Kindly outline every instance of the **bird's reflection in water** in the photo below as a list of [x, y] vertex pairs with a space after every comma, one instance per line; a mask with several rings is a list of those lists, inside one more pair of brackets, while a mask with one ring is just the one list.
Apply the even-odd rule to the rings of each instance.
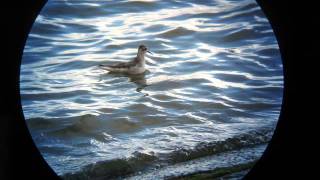
[[[148, 86], [146, 78], [146, 74], [150, 73], [148, 72], [150, 71], [147, 71], [141, 74], [134, 75], [121, 73], [108, 72], [108, 73], [106, 74], [111, 75], [115, 77], [127, 77], [129, 81], [129, 82], [133, 82], [137, 86], [136, 91], [140, 93], [142, 93], [141, 91], [147, 86]], [[148, 94], [146, 93], [144, 93], [144, 96], [148, 96]]]
[[145, 77], [145, 76], [144, 72], [143, 74], [136, 75], [132, 75], [128, 76], [130, 82], [131, 82], [135, 83], [137, 87], [136, 90], [137, 92], [141, 92], [147, 85], [147, 81]]

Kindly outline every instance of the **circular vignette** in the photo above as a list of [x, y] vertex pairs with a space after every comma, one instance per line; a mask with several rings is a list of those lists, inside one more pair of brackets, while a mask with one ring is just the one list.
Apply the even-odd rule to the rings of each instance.
[[[281, 111], [282, 113], [282, 108]], [[279, 42], [278, 43], [279, 45]], [[280, 48], [281, 50], [281, 47]]]
[[45, 0], [38, 0], [31, 3], [26, 1], [17, 3], [10, 4], [6, 7], [10, 10], [10, 16], [7, 16], [10, 28], [7, 37], [11, 37], [6, 44], [8, 56], [8, 60], [5, 62], [7, 66], [4, 70], [6, 72], [5, 81], [8, 81], [6, 88], [4, 90], [5, 97], [3, 102], [4, 112], [2, 116], [5, 121], [3, 127], [2, 125], [4, 136], [2, 136], [9, 139], [6, 142], [4, 157], [2, 163], [6, 163], [1, 167], [1, 176], [5, 177], [2, 179], [18, 179], [22, 177], [24, 178], [37, 179], [42, 179], [50, 177], [50, 179], [60, 179], [47, 163], [35, 145], [27, 126], [24, 117], [21, 104], [20, 89], [19, 84], [21, 61], [24, 48], [28, 35], [36, 18], [47, 1]]
[[293, 147], [292, 142], [293, 141], [290, 137], [293, 133], [288, 131], [289, 119], [289, 110], [292, 105], [288, 105], [288, 92], [290, 89], [288, 83], [288, 71], [289, 63], [288, 59], [294, 59], [292, 56], [292, 52], [289, 51], [290, 42], [290, 38], [288, 32], [291, 32], [290, 26], [289, 15], [289, 10], [292, 8], [288, 8], [288, 2], [279, 2], [263, 0], [256, 0], [263, 12], [265, 16], [268, 20], [271, 25], [274, 34], [277, 40], [283, 66], [283, 96], [280, 113], [276, 127], [273, 135], [264, 152], [258, 161], [244, 177], [244, 179], [267, 179], [280, 177], [285, 176], [290, 176], [291, 170], [287, 171], [293, 164], [290, 163], [292, 157], [288, 156]]

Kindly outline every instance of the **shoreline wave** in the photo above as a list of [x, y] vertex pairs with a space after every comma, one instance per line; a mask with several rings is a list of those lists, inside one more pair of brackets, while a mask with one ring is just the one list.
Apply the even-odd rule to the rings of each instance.
[[151, 152], [147, 153], [141, 152], [134, 152], [131, 157], [120, 159], [116, 159], [96, 162], [96, 163], [87, 165], [77, 172], [67, 173], [60, 176], [64, 179], [81, 179], [104, 178], [116, 178], [128, 176], [137, 173], [145, 171], [152, 169], [156, 169], [180, 163], [182, 163], [194, 160], [232, 151], [236, 151], [240, 149], [253, 147], [268, 143], [271, 138], [274, 129], [267, 129], [269, 128], [258, 131], [251, 131], [247, 133], [231, 138], [227, 138], [226, 140], [206, 143], [204, 142], [200, 143], [191, 149], [186, 149], [184, 148], [178, 149], [168, 154], [155, 154]]

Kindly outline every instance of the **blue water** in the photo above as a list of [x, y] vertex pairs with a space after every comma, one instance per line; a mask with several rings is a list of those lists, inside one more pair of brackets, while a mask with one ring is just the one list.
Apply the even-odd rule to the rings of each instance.
[[[88, 172], [88, 167], [103, 168], [100, 163], [113, 167], [112, 162], [119, 161], [121, 165], [129, 163], [130, 171], [124, 171], [119, 167], [122, 174], [113, 174], [109, 172], [110, 177], [123, 177], [138, 171], [142, 173], [151, 167], [165, 166], [239, 149], [268, 143], [278, 120], [282, 100], [283, 80], [282, 64], [277, 42], [269, 23], [258, 5], [252, 0], [235, 1], [227, 0], [199, 1], [163, 1], [157, 0], [141, 1], [51, 0], [45, 6], [36, 20], [29, 35], [24, 51], [21, 68], [20, 87], [23, 111], [31, 134], [42, 155], [57, 174], [62, 175], [66, 173], [83, 174], [87, 173], [92, 177], [102, 177], [103, 174]], [[147, 70], [143, 75], [133, 76], [109, 74], [97, 66], [101, 64], [110, 64], [129, 61], [134, 57], [140, 44], [145, 44], [153, 54], [147, 54]], [[244, 152], [236, 155], [246, 157]]]

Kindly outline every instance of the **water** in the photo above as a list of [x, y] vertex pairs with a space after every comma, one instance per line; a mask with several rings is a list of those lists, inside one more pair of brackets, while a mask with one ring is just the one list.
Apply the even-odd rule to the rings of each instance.
[[[56, 173], [64, 177], [128, 177], [139, 172], [141, 176], [147, 179], [150, 169], [162, 168], [161, 172], [166, 173], [165, 167], [176, 167], [173, 165], [234, 151], [234, 158], [245, 159], [250, 156], [242, 148], [249, 149], [254, 153], [256, 148], [267, 144], [271, 137], [277, 122], [282, 100], [283, 79], [281, 59], [277, 43], [270, 25], [258, 5], [252, 0], [235, 1], [227, 0], [199, 1], [101, 1], [53, 0], [48, 2], [37, 18], [26, 43], [21, 68], [20, 85], [23, 111], [32, 136], [43, 156]], [[141, 75], [131, 76], [109, 74], [97, 66], [101, 64], [109, 64], [131, 60], [136, 55], [139, 44], [145, 44], [153, 54], [147, 54], [147, 72]], [[223, 166], [235, 164], [230, 160], [225, 159]], [[254, 157], [258, 159], [262, 152], [260, 147], [260, 154]], [[210, 168], [220, 167], [217, 163]], [[178, 170], [172, 176], [179, 175]]]

